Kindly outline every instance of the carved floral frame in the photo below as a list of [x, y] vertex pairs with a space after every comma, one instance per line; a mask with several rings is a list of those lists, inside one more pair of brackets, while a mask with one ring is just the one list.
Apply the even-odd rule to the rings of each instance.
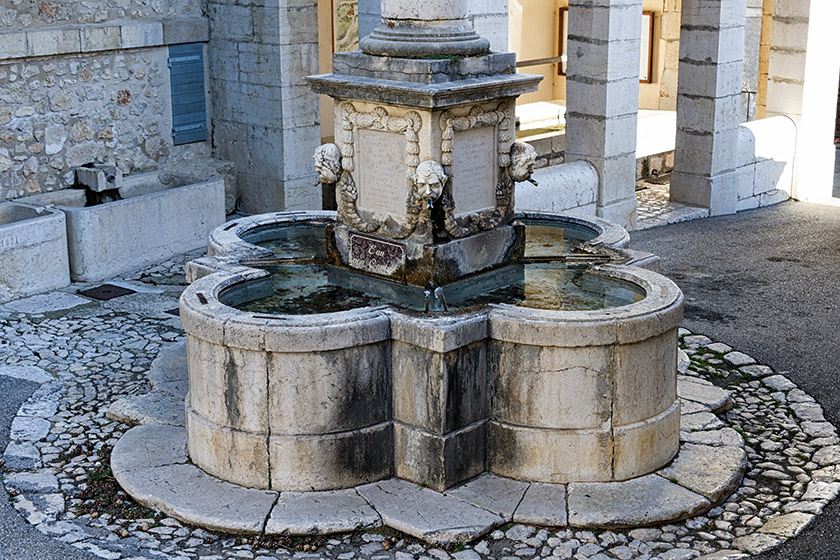
[[[339, 211], [340, 218], [359, 231], [371, 233], [383, 230], [391, 237], [402, 240], [415, 232], [423, 210], [422, 201], [415, 195], [412, 177], [420, 161], [419, 133], [422, 128], [422, 117], [415, 111], [409, 111], [403, 116], [391, 115], [385, 107], [377, 106], [370, 112], [359, 111], [351, 102], [343, 102], [341, 106], [341, 121], [342, 133], [340, 141], [343, 172], [339, 182], [341, 197], [343, 204]], [[406, 143], [405, 163], [409, 194], [406, 201], [407, 216], [404, 224], [385, 223], [374, 218], [366, 219], [359, 214], [357, 206], [358, 193], [353, 176], [355, 169], [355, 142], [357, 129], [365, 129], [392, 132], [400, 132], [405, 135]]]
[[[508, 100], [498, 103], [495, 109], [487, 110], [478, 105], [473, 106], [465, 116], [458, 116], [449, 111], [445, 111], [440, 115], [439, 124], [442, 133], [441, 150], [441, 162], [449, 178], [443, 192], [442, 198], [445, 215], [444, 225], [447, 231], [452, 237], [461, 238], [477, 232], [493, 229], [502, 223], [512, 212], [514, 183], [510, 176], [510, 151], [515, 139], [513, 129], [513, 105]], [[476, 212], [456, 218], [454, 199], [452, 193], [453, 167], [453, 157], [452, 144], [456, 133], [489, 126], [497, 127], [499, 177], [496, 187], [496, 208], [491, 211]]]

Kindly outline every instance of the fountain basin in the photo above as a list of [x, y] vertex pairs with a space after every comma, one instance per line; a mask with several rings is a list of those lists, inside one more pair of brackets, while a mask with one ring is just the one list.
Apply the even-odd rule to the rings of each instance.
[[64, 214], [53, 209], [45, 209], [12, 202], [0, 204], [0, 278], [0, 303], [27, 296], [64, 287], [70, 284], [67, 248], [67, 239]]
[[[187, 274], [195, 280], [181, 297], [181, 320], [187, 335], [190, 387], [187, 403], [188, 448], [192, 461], [211, 475], [245, 486], [292, 491], [326, 490], [352, 487], [394, 475], [441, 491], [486, 471], [520, 480], [558, 483], [626, 480], [652, 472], [670, 462], [679, 446], [679, 406], [676, 394], [676, 346], [678, 325], [682, 317], [682, 294], [670, 280], [648, 270], [613, 264], [592, 269], [595, 276], [627, 283], [641, 294], [637, 302], [604, 309], [561, 311], [502, 304], [476, 305], [451, 314], [419, 313], [389, 305], [375, 305], [332, 313], [287, 314], [241, 311], [237, 305], [272, 291], [269, 272], [242, 265], [256, 255], [278, 254], [245, 241], [250, 235], [270, 239], [271, 224], [329, 222], [329, 214], [298, 213], [237, 220], [214, 231], [209, 244], [215, 256], [190, 263]], [[592, 244], [605, 232], [578, 220], [592, 232]], [[625, 242], [626, 232], [614, 230], [613, 243]]]
[[76, 281], [98, 281], [141, 266], [146, 266], [202, 246], [211, 230], [225, 221], [223, 179], [204, 179], [159, 171], [125, 176], [119, 192], [122, 199], [86, 207], [86, 195], [83, 189], [68, 189], [35, 195], [21, 200], [33, 205], [54, 206], [66, 215], [67, 239], [71, 278]]

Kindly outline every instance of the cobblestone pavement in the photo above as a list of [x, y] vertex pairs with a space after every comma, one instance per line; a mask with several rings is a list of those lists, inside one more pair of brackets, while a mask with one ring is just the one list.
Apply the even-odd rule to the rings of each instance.
[[638, 202], [637, 221], [637, 231], [674, 223], [708, 217], [708, 209], [669, 201], [669, 184], [661, 185], [643, 182], [644, 188], [636, 191], [636, 198]]
[[25, 402], [12, 422], [10, 442], [4, 456], [4, 482], [19, 513], [40, 532], [105, 559], [186, 558], [200, 560], [307, 558], [393, 560], [512, 560], [548, 557], [602, 560], [668, 560], [737, 558], [775, 546], [800, 532], [840, 490], [840, 444], [834, 427], [824, 420], [821, 407], [785, 377], [740, 352], [704, 337], [681, 330], [681, 345], [692, 360], [688, 373], [732, 390], [734, 407], [720, 417], [699, 412], [683, 434], [684, 442], [719, 445], [744, 436], [750, 465], [742, 485], [727, 501], [700, 517], [656, 528], [586, 531], [544, 529], [520, 525], [504, 526], [468, 546], [445, 552], [389, 531], [304, 539], [257, 539], [218, 534], [191, 527], [137, 505], [117, 489], [105, 496], [95, 494], [109, 483], [108, 455], [127, 427], [105, 418], [106, 408], [117, 398], [148, 392], [147, 370], [161, 348], [184, 337], [176, 317], [168, 313], [177, 305], [185, 256], [146, 270], [127, 280], [141, 292], [101, 303], [75, 295], [79, 285], [66, 289], [64, 298], [28, 298], [0, 307], [0, 374], [40, 382], [40, 388]]

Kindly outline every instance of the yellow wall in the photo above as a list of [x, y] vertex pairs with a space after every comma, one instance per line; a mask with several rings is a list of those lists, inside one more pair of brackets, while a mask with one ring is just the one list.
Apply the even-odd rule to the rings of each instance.
[[[517, 60], [520, 61], [557, 56], [558, 44], [557, 26], [558, 22], [555, 0], [510, 0], [509, 11], [509, 50], [517, 53]], [[555, 88], [557, 80], [556, 65], [548, 65], [532, 66], [521, 68], [519, 72], [544, 75], [545, 79], [541, 83], [537, 92], [521, 96], [518, 103], [526, 103], [549, 100], [557, 98]]]
[[[568, 0], [510, 0], [509, 13], [509, 49], [517, 53], [518, 61], [559, 56], [559, 9], [568, 7]], [[642, 109], [659, 109], [661, 79], [664, 69], [664, 50], [660, 40], [663, 8], [666, 0], [643, 0], [643, 10], [654, 12], [653, 64], [651, 73], [652, 84], [640, 84], [639, 103]], [[519, 97], [519, 103], [526, 103], [556, 99], [565, 99], [565, 77], [557, 75], [556, 64], [520, 68], [521, 73], [542, 74], [545, 78], [537, 92]]]
[[[332, 0], [318, 0], [318, 27], [319, 49], [319, 73], [332, 73]], [[322, 142], [331, 142], [334, 135], [334, 104], [333, 99], [325, 95], [320, 95], [320, 117]]]

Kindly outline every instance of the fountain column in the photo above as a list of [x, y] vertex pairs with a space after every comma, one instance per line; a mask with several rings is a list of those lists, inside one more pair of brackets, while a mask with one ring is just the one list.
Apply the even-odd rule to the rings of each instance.
[[368, 54], [401, 57], [414, 57], [439, 55], [450, 56], [471, 56], [489, 52], [489, 41], [476, 33], [467, 18], [468, 13], [467, 0], [382, 0], [382, 24], [370, 35], [360, 40], [360, 49]]
[[740, 123], [742, 78], [746, 8], [746, 0], [722, 0], [715, 2], [700, 0], [683, 0], [680, 42], [680, 53], [677, 107], [677, 129], [674, 170], [671, 177], [670, 200], [709, 208], [711, 215], [730, 214], [736, 212], [737, 188], [738, 127]]
[[572, 0], [569, 5], [566, 135], [566, 161], [586, 160], [596, 167], [600, 176], [597, 203], [597, 215], [631, 229], [635, 227], [636, 211], [635, 188], [636, 166], [636, 136], [638, 105], [642, 0]]
[[[452, 291], [481, 285], [486, 292], [515, 280], [509, 274], [522, 275], [522, 267], [507, 266], [521, 262], [524, 249], [524, 226], [513, 222], [514, 185], [527, 167], [527, 148], [515, 146], [515, 97], [536, 90], [541, 77], [516, 73], [514, 53], [489, 53], [489, 42], [476, 34], [467, 18], [467, 0], [382, 0], [382, 25], [360, 42], [361, 52], [335, 53], [332, 74], [307, 78], [315, 91], [335, 98], [336, 147], [325, 147], [321, 152], [341, 155], [328, 179], [336, 184], [338, 211], [329, 255], [335, 270], [351, 269], [362, 274], [343, 275], [336, 282], [392, 291], [399, 299], [418, 298], [421, 307], [429, 284]], [[397, 476], [441, 491], [486, 470], [487, 426], [487, 377], [486, 320], [468, 321], [441, 319], [394, 321], [391, 372], [394, 393], [393, 469]]]

